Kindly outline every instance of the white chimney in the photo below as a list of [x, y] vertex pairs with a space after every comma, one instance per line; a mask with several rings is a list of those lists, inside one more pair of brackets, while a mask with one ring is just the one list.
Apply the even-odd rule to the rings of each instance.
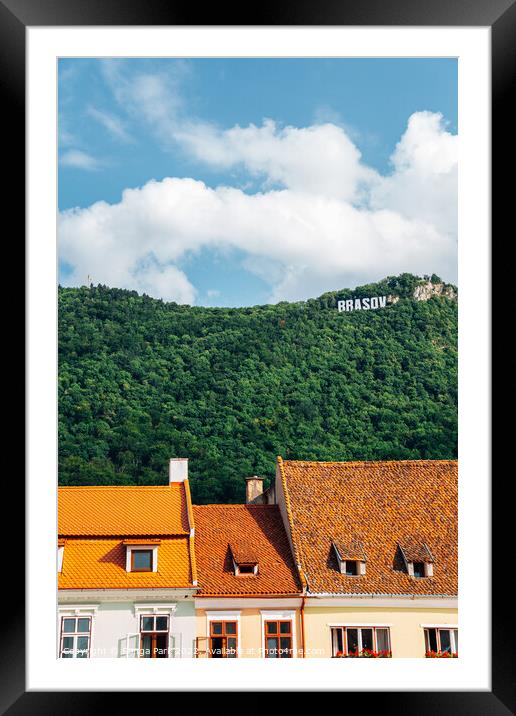
[[169, 462], [169, 483], [176, 483], [183, 482], [188, 479], [188, 458], [172, 458]]
[[252, 503], [262, 496], [263, 492], [263, 479], [256, 476], [246, 478], [246, 504]]

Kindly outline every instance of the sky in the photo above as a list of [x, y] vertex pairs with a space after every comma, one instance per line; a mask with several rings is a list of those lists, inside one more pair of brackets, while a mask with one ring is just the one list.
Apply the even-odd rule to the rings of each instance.
[[436, 273], [447, 281], [457, 283], [457, 60], [450, 59], [87, 59], [60, 59], [58, 69], [59, 151], [58, 200], [59, 280], [62, 285], [77, 286], [93, 283], [134, 290], [168, 301], [204, 306], [241, 306], [301, 300], [343, 288], [350, 288], [407, 271], [421, 275]]

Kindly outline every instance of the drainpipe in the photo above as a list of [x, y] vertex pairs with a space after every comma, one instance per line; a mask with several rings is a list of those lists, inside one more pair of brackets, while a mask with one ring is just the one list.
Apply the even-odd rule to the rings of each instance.
[[301, 618], [301, 636], [302, 654], [302, 658], [305, 658], [305, 630], [304, 613], [306, 596], [303, 594], [300, 614]]

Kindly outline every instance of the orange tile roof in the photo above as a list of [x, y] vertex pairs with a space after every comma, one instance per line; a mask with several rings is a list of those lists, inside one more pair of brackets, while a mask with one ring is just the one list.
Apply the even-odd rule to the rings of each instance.
[[[200, 590], [197, 596], [246, 596], [291, 595], [300, 593], [300, 585], [279, 510], [276, 505], [205, 505], [193, 507], [196, 532], [197, 567]], [[235, 576], [234, 572], [230, 545], [234, 545], [257, 558], [258, 564], [258, 575]]]
[[109, 486], [59, 487], [58, 492], [58, 536], [119, 536], [184, 535], [189, 534], [188, 512], [187, 498], [184, 483], [174, 483], [166, 486]]
[[[455, 595], [457, 591], [457, 461], [328, 462], [284, 461], [278, 458], [279, 470], [296, 556], [301, 565], [310, 593], [367, 594], [426, 594]], [[416, 579], [406, 573], [398, 545], [408, 538], [428, 546], [434, 558], [434, 576]], [[354, 540], [362, 542], [367, 558], [366, 575], [353, 577], [340, 574], [331, 541], [348, 543]]]
[[[60, 539], [66, 537], [62, 570], [58, 577], [58, 589], [92, 589], [175, 588], [192, 587], [195, 577], [193, 539], [190, 534], [191, 516], [190, 494], [187, 483], [174, 483], [164, 486], [59, 487], [58, 492], [58, 533]], [[158, 547], [158, 572], [126, 572], [126, 551], [131, 544], [151, 544]]]
[[126, 572], [126, 547], [121, 539], [105, 538], [86, 539], [78, 538], [67, 539], [63, 559], [62, 572], [58, 574], [58, 589], [96, 589], [171, 588], [192, 587], [191, 578], [188, 537], [178, 537], [162, 540], [158, 548], [158, 572]]

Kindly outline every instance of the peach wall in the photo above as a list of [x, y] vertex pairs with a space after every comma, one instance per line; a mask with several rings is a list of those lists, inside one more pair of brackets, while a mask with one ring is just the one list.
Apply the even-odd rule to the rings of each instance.
[[[277, 618], [281, 620], [281, 610], [270, 609], [266, 607], [254, 608], [228, 609], [222, 606], [220, 620], [235, 620], [235, 617], [223, 616], [222, 612], [240, 612], [239, 619], [239, 638], [238, 642], [240, 658], [261, 658], [263, 654], [263, 627], [262, 612], [278, 612]], [[196, 631], [198, 639], [199, 658], [205, 658], [208, 644], [208, 621], [206, 612], [213, 613], [219, 609], [196, 609]], [[298, 608], [286, 610], [295, 612], [294, 621], [294, 646], [298, 651], [301, 645], [300, 620]]]

